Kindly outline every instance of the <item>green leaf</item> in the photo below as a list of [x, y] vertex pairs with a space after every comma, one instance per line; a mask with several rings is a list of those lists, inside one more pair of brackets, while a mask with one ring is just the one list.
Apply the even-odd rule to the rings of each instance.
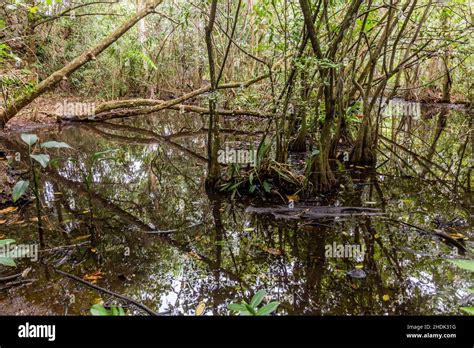
[[256, 293], [255, 294], [252, 298], [250, 302], [250, 306], [254, 308], [256, 308], [262, 301], [266, 294], [266, 292], [265, 290], [261, 290]]
[[106, 309], [100, 304], [94, 304], [90, 309], [91, 314], [95, 316], [110, 316], [110, 312]]
[[117, 307], [113, 306], [111, 306], [111, 315], [114, 316], [118, 316], [118, 311]]
[[474, 272], [474, 261], [470, 260], [457, 259], [453, 260], [447, 260], [450, 262], [454, 264], [463, 269], [467, 270], [471, 272]]
[[247, 311], [252, 315], [256, 315], [256, 309], [251, 306], [250, 304], [244, 303], [245, 306]]
[[53, 1], [51, 0], [46, 0], [46, 2], [48, 5], [52, 5]]
[[263, 182], [263, 187], [264, 189], [267, 193], [270, 192], [271, 186], [271, 184], [270, 184], [266, 181]]
[[474, 294], [474, 288], [469, 288], [471, 289], [467, 289], [470, 293]]
[[272, 302], [271, 302], [259, 309], [256, 314], [258, 316], [262, 316], [267, 315], [273, 312], [277, 309], [280, 304], [278, 301], [274, 301]]
[[460, 309], [465, 312], [469, 314], [470, 315], [474, 315], [474, 307], [461, 307]]
[[234, 303], [232, 303], [227, 306], [228, 309], [237, 312], [247, 312], [247, 309], [245, 305]]
[[15, 267], [16, 265], [15, 261], [11, 258], [0, 257], [0, 264], [3, 265], [8, 266]]
[[118, 315], [120, 316], [124, 316], [126, 315], [124, 310], [121, 306], [119, 307], [118, 308]]
[[71, 146], [63, 142], [51, 141], [49, 141], [41, 144], [41, 148], [72, 148]]
[[24, 142], [30, 146], [31, 146], [37, 142], [38, 141], [38, 137], [34, 134], [29, 134], [23, 133], [22, 135], [21, 133], [21, 138]]
[[0, 240], [0, 246], [2, 246], [7, 245], [11, 243], [15, 243], [16, 241], [12, 239], [2, 239], [4, 240]]
[[102, 152], [97, 152], [93, 154], [93, 160], [98, 159], [102, 157], [107, 154], [117, 151], [119, 149], [108, 149], [110, 150], [100, 151]]
[[34, 159], [38, 162], [39, 162], [42, 167], [45, 168], [46, 168], [50, 160], [50, 156], [47, 154], [41, 154], [37, 155], [30, 155], [30, 157]]
[[29, 181], [28, 180], [24, 181], [25, 180], [21, 180], [17, 182], [13, 189], [12, 195], [12, 199], [14, 203], [25, 193], [29, 185]]

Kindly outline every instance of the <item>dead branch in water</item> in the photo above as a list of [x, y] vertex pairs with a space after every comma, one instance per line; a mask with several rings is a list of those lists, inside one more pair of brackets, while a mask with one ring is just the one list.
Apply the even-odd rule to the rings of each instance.
[[312, 206], [302, 205], [291, 208], [285, 205], [286, 206], [264, 207], [252, 207], [254, 206], [247, 207], [246, 212], [258, 214], [268, 214], [273, 215], [275, 219], [292, 220], [308, 220], [330, 218], [341, 217], [364, 216], [369, 216], [384, 215], [379, 211], [381, 209], [361, 207], [342, 207], [320, 206]]
[[104, 293], [106, 293], [115, 297], [126, 301], [132, 304], [153, 316], [157, 316], [166, 314], [168, 313], [157, 313], [148, 307], [141, 303], [129, 297], [125, 296], [91, 283], [80, 278], [76, 276], [65, 272], [58, 269], [53, 269], [58, 273], [69, 278], [89, 287]]

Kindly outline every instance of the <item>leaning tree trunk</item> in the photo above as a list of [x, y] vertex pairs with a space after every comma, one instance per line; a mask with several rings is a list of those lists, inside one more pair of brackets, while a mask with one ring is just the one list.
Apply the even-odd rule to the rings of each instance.
[[85, 64], [91, 60], [95, 60], [96, 56], [102, 52], [135, 25], [138, 21], [154, 11], [155, 9], [163, 0], [150, 0], [147, 4], [141, 11], [139, 11], [91, 49], [81, 54], [62, 68], [58, 70], [37, 85], [29, 92], [23, 95], [11, 103], [7, 104], [5, 108], [0, 114], [0, 126], [3, 128], [8, 121], [12, 118], [22, 109], [28, 105], [36, 98], [61, 81], [65, 79], [71, 74]]
[[209, 18], [209, 21], [205, 29], [205, 38], [207, 49], [210, 74], [211, 90], [210, 88], [211, 96], [209, 99], [209, 121], [208, 144], [208, 174], [206, 184], [209, 189], [215, 189], [215, 188], [220, 177], [220, 169], [218, 161], [218, 152], [220, 144], [219, 145], [218, 115], [216, 102], [217, 80], [215, 65], [214, 53], [212, 41], [212, 33], [215, 21], [217, 8], [217, 0], [212, 0]]

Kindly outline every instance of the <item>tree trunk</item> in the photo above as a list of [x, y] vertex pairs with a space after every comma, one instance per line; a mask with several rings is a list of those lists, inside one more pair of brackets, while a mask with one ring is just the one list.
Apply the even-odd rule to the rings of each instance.
[[66, 78], [75, 71], [91, 60], [95, 60], [97, 56], [118, 39], [138, 22], [138, 21], [154, 11], [154, 9], [164, 0], [151, 0], [143, 10], [138, 12], [96, 45], [96, 46], [82, 54], [38, 84], [32, 90], [10, 103], [0, 114], [0, 126], [3, 128], [8, 121], [12, 118], [22, 109], [28, 105], [36, 98], [55, 85]]

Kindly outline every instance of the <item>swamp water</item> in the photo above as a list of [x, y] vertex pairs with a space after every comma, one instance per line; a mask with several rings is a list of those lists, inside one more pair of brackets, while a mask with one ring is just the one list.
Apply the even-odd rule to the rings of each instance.
[[[467, 289], [472, 286], [472, 274], [446, 262], [447, 258], [471, 257], [432, 232], [437, 231], [454, 236], [468, 249], [474, 248], [469, 197], [466, 192], [471, 145], [466, 138], [469, 121], [466, 112], [433, 108], [423, 110], [419, 117], [398, 115], [387, 118], [382, 134], [388, 139], [381, 144], [377, 172], [366, 175], [357, 167], [347, 173], [352, 177], [331, 201], [331, 205], [380, 208], [384, 214], [375, 216], [342, 216], [319, 219], [313, 222], [277, 220], [271, 216], [257, 215], [245, 211], [253, 202], [247, 198], [207, 195], [204, 186], [206, 163], [206, 118], [190, 114], [183, 115], [173, 112], [107, 123], [61, 125], [23, 132], [38, 134], [40, 141], [54, 140], [66, 142], [75, 150], [48, 150], [52, 158], [59, 158], [43, 171], [41, 201], [45, 246], [39, 249], [39, 260], [17, 259], [17, 268], [0, 266], [0, 278], [32, 267], [27, 276], [32, 282], [11, 287], [0, 281], [0, 314], [26, 314], [89, 315], [89, 308], [101, 299], [108, 303], [114, 298], [55, 272], [55, 267], [105, 288], [132, 298], [157, 311], [180, 315], [192, 315], [204, 304], [204, 314], [229, 315], [227, 304], [249, 298], [256, 291], [266, 289], [268, 300], [279, 300], [278, 314], [309, 315], [399, 315], [460, 314], [459, 307], [473, 302]], [[17, 240], [17, 244], [38, 244], [38, 227], [33, 194], [29, 200], [22, 200], [17, 210], [0, 215], [0, 236]], [[226, 143], [238, 144], [242, 141], [258, 144], [263, 123], [259, 120], [225, 120], [222, 133]], [[12, 156], [20, 152], [20, 161], [9, 160], [9, 175], [16, 180], [27, 177], [27, 146], [20, 140], [20, 133], [0, 137], [0, 146]], [[338, 247], [360, 247], [359, 252], [350, 255], [337, 253]], [[413, 151], [434, 164], [422, 165], [406, 150]], [[395, 131], [403, 149], [389, 143]], [[128, 314], [142, 314], [136, 307], [128, 307]], [[115, 149], [95, 160], [94, 153]], [[460, 153], [466, 141], [462, 164], [458, 169]], [[84, 179], [90, 172], [92, 180], [88, 188]], [[151, 231], [168, 231], [164, 233], [146, 233]], [[5, 201], [0, 210], [10, 205]]]

